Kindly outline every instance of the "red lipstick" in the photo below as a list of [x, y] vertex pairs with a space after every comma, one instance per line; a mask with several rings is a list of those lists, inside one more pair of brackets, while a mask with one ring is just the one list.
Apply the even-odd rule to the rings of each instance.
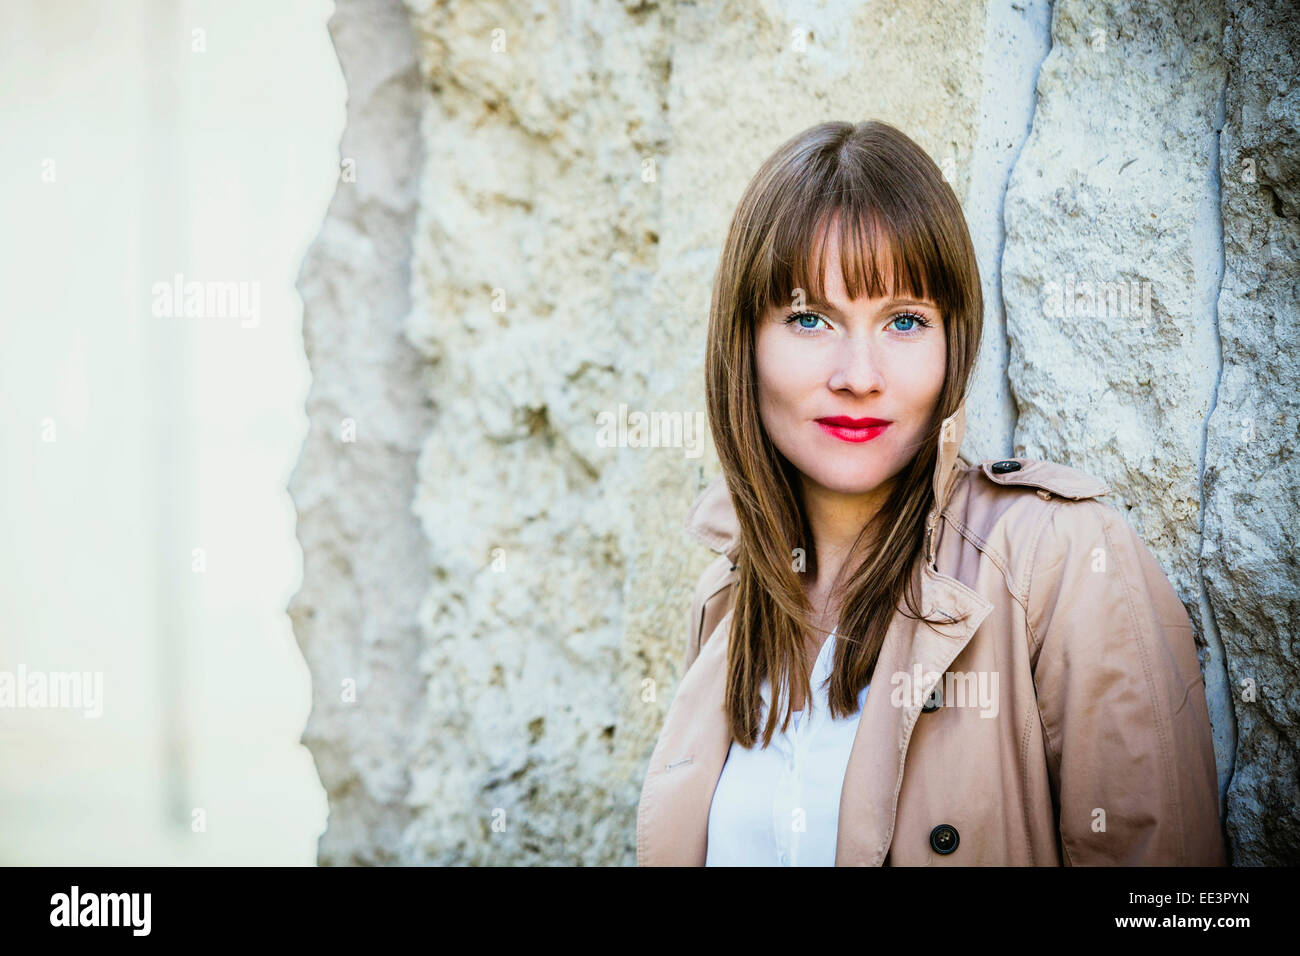
[[817, 424], [828, 434], [843, 441], [857, 443], [869, 441], [883, 433], [892, 421], [875, 418], [854, 418], [846, 416], [832, 416], [817, 419]]

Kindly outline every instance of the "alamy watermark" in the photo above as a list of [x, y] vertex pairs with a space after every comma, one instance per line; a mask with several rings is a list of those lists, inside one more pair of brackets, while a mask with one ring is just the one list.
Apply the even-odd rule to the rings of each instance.
[[116, 927], [131, 928], [133, 936], [149, 936], [151, 931], [151, 892], [98, 893], [81, 891], [79, 886], [74, 884], [68, 893], [56, 893], [50, 897], [51, 909], [49, 919], [50, 925], [56, 927]]
[[103, 672], [30, 671], [20, 663], [16, 672], [0, 671], [0, 709], [82, 709], [84, 717], [96, 719], [103, 715]]
[[1095, 281], [1087, 279], [1077, 280], [1073, 274], [1068, 274], [1064, 283], [1050, 281], [1045, 285], [1043, 295], [1043, 314], [1047, 317], [1062, 318], [1071, 316], [1088, 317], [1151, 317], [1151, 281]]
[[686, 458], [701, 458], [707, 422], [705, 413], [653, 412], [634, 411], [629, 414], [625, 403], [620, 403], [616, 412], [605, 410], [597, 415], [597, 446], [602, 447], [660, 447], [683, 448]]
[[186, 281], [181, 273], [176, 273], [171, 282], [159, 281], [151, 286], [152, 302], [152, 314], [156, 317], [181, 318], [238, 318], [242, 328], [256, 327], [260, 322], [260, 283], [256, 281], [194, 280]]
[[[895, 672], [891, 678], [891, 703], [897, 707], [931, 704], [948, 707], [979, 707], [981, 717], [996, 718], [998, 711], [998, 671], [947, 672], [941, 676], [934, 672], [924, 672], [919, 661], [910, 673], [905, 671]], [[930, 681], [934, 682], [932, 690], [927, 694], [923, 690]]]

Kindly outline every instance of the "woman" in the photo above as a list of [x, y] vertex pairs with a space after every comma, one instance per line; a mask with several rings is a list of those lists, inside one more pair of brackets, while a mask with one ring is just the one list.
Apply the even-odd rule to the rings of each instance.
[[638, 810], [639, 865], [1223, 865], [1224, 852], [1206, 697], [1188, 616], [1155, 558], [1114, 509], [1096, 499], [1109, 490], [1100, 480], [1060, 464], [1022, 458], [970, 464], [957, 455], [965, 428], [965, 393], [980, 342], [983, 308], [977, 264], [960, 205], [933, 162], [914, 142], [888, 124], [820, 124], [786, 142], [758, 171], [735, 211], [716, 277], [708, 333], [706, 383], [710, 423], [723, 470], [692, 507], [686, 527], [722, 555], [701, 576], [692, 604], [684, 673], [649, 764]]

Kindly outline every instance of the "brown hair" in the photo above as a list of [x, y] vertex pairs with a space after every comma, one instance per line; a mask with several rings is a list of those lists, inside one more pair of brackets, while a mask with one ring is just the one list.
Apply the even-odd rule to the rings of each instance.
[[[931, 484], [941, 423], [961, 405], [979, 347], [983, 306], [977, 261], [960, 204], [934, 162], [916, 143], [888, 123], [870, 122], [827, 122], [810, 128], [783, 143], [750, 181], [733, 215], [714, 282], [707, 342], [706, 389], [710, 426], [741, 532], [727, 668], [725, 708], [732, 737], [748, 748], [758, 740], [762, 680], [771, 680], [773, 704], [761, 736], [769, 745], [784, 697], [783, 730], [790, 720], [789, 687], [811, 683], [803, 636], [812, 630], [811, 609], [803, 584], [816, 575], [817, 559], [794, 468], [770, 441], [760, 421], [754, 351], [757, 319], [770, 307], [789, 305], [797, 290], [822, 301], [828, 229], [838, 220], [841, 272], [849, 298], [903, 295], [934, 300], [942, 314], [946, 336], [946, 372], [934, 419], [912, 464], [900, 472], [883, 507], [860, 531], [852, 554], [869, 539], [862, 561], [844, 585], [829, 698], [833, 716], [853, 714], [859, 692], [871, 679], [888, 626], [896, 613], [921, 618], [913, 590], [922, 557], [925, 519], [935, 497]], [[802, 546], [806, 571], [795, 571], [791, 555]], [[888, 273], [895, 288], [883, 288]]]

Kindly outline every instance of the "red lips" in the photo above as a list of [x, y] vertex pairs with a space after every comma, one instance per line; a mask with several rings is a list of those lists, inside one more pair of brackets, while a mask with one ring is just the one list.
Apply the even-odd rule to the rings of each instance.
[[874, 426], [881, 426], [891, 424], [890, 420], [874, 418], [863, 418], [857, 419], [846, 416], [833, 416], [816, 419], [817, 421], [830, 425], [835, 425], [860, 428]]
[[832, 416], [818, 419], [817, 424], [828, 434], [840, 440], [852, 443], [859, 443], [869, 441], [882, 434], [891, 423], [890, 421], [876, 418], [853, 418], [846, 416]]

